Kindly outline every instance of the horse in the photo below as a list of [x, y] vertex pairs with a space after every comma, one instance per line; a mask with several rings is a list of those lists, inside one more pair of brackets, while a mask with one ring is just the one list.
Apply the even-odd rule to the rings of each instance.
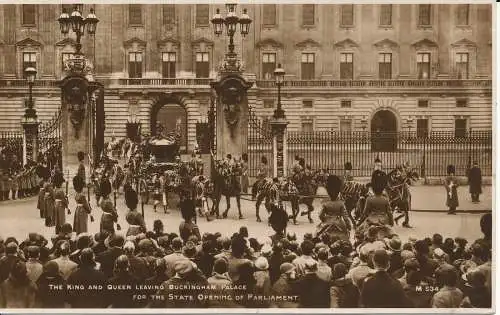
[[369, 194], [369, 190], [368, 185], [353, 181], [345, 181], [342, 185], [341, 190], [339, 195], [339, 199], [344, 201], [345, 206], [350, 219], [354, 226], [358, 225], [358, 221], [359, 221], [362, 215], [364, 208], [365, 201]]
[[261, 222], [260, 213], [260, 206], [263, 201], [266, 209], [271, 214], [271, 209], [270, 205], [274, 203], [278, 202], [283, 195], [282, 191], [282, 184], [276, 179], [266, 178], [261, 181], [257, 182], [255, 186], [256, 202], [256, 218], [257, 222]]
[[398, 221], [405, 216], [405, 220], [402, 226], [409, 227], [408, 222], [409, 218], [408, 216], [408, 212], [411, 211], [411, 194], [409, 187], [413, 182], [419, 179], [418, 173], [414, 170], [407, 171], [405, 175], [400, 169], [397, 168], [389, 172], [387, 177], [388, 179], [387, 184], [385, 190], [387, 194], [392, 211], [398, 210], [402, 212], [402, 213], [394, 219], [395, 223], [398, 224]]
[[115, 162], [111, 169], [111, 181], [112, 187], [114, 191], [119, 191], [119, 190], [123, 183], [125, 178], [125, 174], [123, 170], [119, 164]]
[[223, 218], [227, 218], [227, 215], [230, 208], [230, 198], [235, 196], [237, 204], [239, 216], [239, 219], [244, 219], [241, 210], [241, 186], [239, 181], [239, 177], [241, 174], [241, 166], [239, 162], [233, 165], [227, 165], [220, 161], [215, 161], [215, 170], [213, 178], [211, 179], [213, 183], [213, 199], [214, 201], [212, 206], [211, 215], [216, 214], [217, 218], [220, 218], [219, 207], [220, 201], [224, 195], [225, 196], [227, 206], [222, 215]]
[[311, 214], [314, 210], [313, 202], [318, 188], [321, 181], [318, 177], [319, 172], [313, 173], [301, 172], [293, 175], [285, 181], [284, 187], [284, 191], [288, 192], [288, 194], [283, 196], [283, 201], [291, 201], [292, 214], [291, 219], [297, 224], [296, 220], [299, 213], [299, 207], [301, 203], [307, 206], [307, 211], [303, 211], [299, 214], [302, 216], [307, 215], [310, 223], [314, 223]]
[[124, 144], [126, 140], [125, 138], [118, 140], [114, 139], [114, 138], [110, 141], [105, 143], [105, 149], [109, 157], [114, 157], [117, 152], [118, 158], [121, 158], [121, 156]]

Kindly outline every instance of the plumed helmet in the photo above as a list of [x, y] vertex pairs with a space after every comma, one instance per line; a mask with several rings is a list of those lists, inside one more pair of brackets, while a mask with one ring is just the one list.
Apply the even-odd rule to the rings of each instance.
[[448, 165], [447, 168], [447, 174], [454, 174], [455, 172], [455, 166], [453, 165]]
[[101, 179], [100, 186], [100, 192], [102, 195], [107, 197], [111, 193], [112, 189], [111, 183], [108, 178], [105, 177]]
[[78, 176], [74, 176], [73, 181], [73, 186], [75, 191], [80, 192], [82, 191], [85, 185], [83, 178], [77, 175]]
[[77, 153], [77, 157], [79, 161], [83, 161], [85, 156], [84, 152], [80, 151]]
[[125, 192], [125, 202], [128, 208], [131, 209], [136, 209], [138, 202], [138, 195], [136, 191], [132, 189], [127, 189]]
[[331, 198], [336, 198], [338, 195], [339, 194], [342, 183], [341, 179], [338, 176], [334, 175], [329, 175], [327, 179], [326, 188], [326, 189], [328, 193]]
[[374, 171], [372, 175], [371, 185], [375, 193], [379, 194], [383, 191], [387, 184], [387, 177], [384, 171]]
[[347, 170], [352, 170], [352, 166], [351, 162], [346, 162], [344, 165], [344, 169]]

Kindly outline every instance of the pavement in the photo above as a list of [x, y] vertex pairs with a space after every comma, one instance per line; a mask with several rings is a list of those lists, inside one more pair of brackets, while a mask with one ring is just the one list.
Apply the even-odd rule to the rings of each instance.
[[[395, 231], [404, 241], [411, 237], [417, 238], [431, 236], [435, 233], [439, 233], [446, 237], [462, 236], [471, 242], [482, 236], [479, 227], [479, 221], [483, 212], [491, 211], [491, 187], [484, 187], [484, 192], [481, 203], [475, 204], [469, 201], [470, 196], [466, 187], [461, 187], [459, 191], [460, 209], [470, 211], [466, 213], [460, 213], [456, 215], [448, 215], [442, 212], [447, 210], [444, 204], [445, 196], [444, 187], [436, 186], [412, 186], [412, 191], [414, 211], [410, 215], [410, 224], [414, 227], [409, 229], [398, 226], [393, 227]], [[12, 201], [0, 202], [0, 237], [5, 238], [12, 235], [20, 240], [25, 239], [29, 232], [37, 232], [50, 239], [54, 234], [54, 228], [45, 227], [44, 222], [39, 216], [39, 212], [36, 208], [36, 197]], [[231, 201], [231, 208], [228, 219], [221, 219], [208, 222], [203, 218], [198, 218], [198, 224], [202, 233], [207, 232], [219, 232], [229, 236], [238, 231], [239, 227], [246, 226], [250, 233], [262, 241], [274, 233], [266, 223], [267, 213], [262, 205], [260, 213], [264, 222], [258, 223], [255, 219], [255, 203], [245, 196], [242, 201], [242, 210], [244, 219], [239, 220], [234, 197]], [[152, 229], [154, 220], [159, 219], [164, 223], [165, 231], [178, 233], [181, 220], [179, 209], [173, 208], [169, 214], [161, 212], [154, 212], [152, 205], [145, 205], [144, 211], [147, 228]], [[315, 223], [309, 223], [306, 217], [299, 217], [299, 225], [289, 225], [288, 232], [294, 232], [301, 239], [305, 233], [315, 233], [321, 201], [318, 197], [314, 203], [315, 210], [312, 215]], [[94, 222], [89, 223], [89, 233], [98, 233], [100, 218], [103, 212], [95, 205], [95, 199], [91, 195], [91, 203], [93, 210]], [[125, 215], [127, 211], [122, 194], [117, 198], [117, 206], [119, 217], [119, 222], [123, 229], [122, 233], [126, 232], [128, 225], [125, 221]], [[67, 216], [66, 221], [72, 223], [75, 204], [72, 192], [70, 190], [70, 207], [72, 214]], [[225, 208], [225, 200], [222, 200], [220, 205], [221, 213]], [[289, 204], [285, 206], [289, 212]]]

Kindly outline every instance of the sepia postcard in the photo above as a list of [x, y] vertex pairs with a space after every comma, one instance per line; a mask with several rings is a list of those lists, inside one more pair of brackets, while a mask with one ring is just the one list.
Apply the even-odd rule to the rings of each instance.
[[211, 312], [468, 313], [493, 313], [494, 305], [493, 241], [495, 96], [493, 92], [496, 5], [487, 1], [376, 2], [178, 1], [13, 1], [0, 1], [0, 312], [97, 313]]

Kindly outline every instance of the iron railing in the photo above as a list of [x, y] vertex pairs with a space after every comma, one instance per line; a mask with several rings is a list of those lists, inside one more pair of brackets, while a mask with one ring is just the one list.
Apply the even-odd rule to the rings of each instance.
[[464, 176], [473, 161], [477, 161], [482, 169], [485, 176], [492, 176], [492, 131], [467, 131], [458, 136], [453, 132], [443, 131], [434, 131], [427, 134], [417, 134], [417, 132], [384, 132], [374, 133], [366, 131], [354, 132], [321, 131], [309, 132], [288, 131], [287, 136], [287, 158], [289, 170], [291, 168], [295, 155], [304, 158], [306, 163], [316, 170], [323, 169], [333, 173], [339, 174], [343, 173], [345, 163], [350, 162], [353, 168], [352, 175], [361, 177], [370, 176], [373, 170], [374, 162], [377, 157], [381, 160], [384, 170], [390, 170], [401, 164], [408, 162], [412, 168], [418, 169], [421, 176], [445, 176], [447, 165], [452, 164], [456, 169], [456, 175]]
[[[24, 131], [11, 131], [9, 132], [0, 132], [0, 150], [2, 154], [4, 154], [7, 159], [10, 160], [15, 156], [18, 162], [23, 162], [23, 145]], [[3, 165], [8, 168], [8, 165]]]
[[44, 122], [39, 125], [38, 132], [38, 145], [39, 153], [38, 157], [45, 158], [49, 166], [51, 170], [54, 165], [58, 165], [61, 170], [62, 168], [62, 133], [61, 129], [62, 115], [62, 111], [63, 110], [59, 109], [51, 120]]
[[271, 130], [265, 122], [257, 117], [252, 107], [249, 106], [248, 125], [247, 151], [248, 159], [248, 170], [250, 178], [258, 175], [262, 157], [267, 157], [268, 165], [272, 165], [273, 161], [272, 147], [273, 141]]
[[172, 86], [204, 86], [209, 87], [211, 79], [209, 78], [123, 78], [118, 80], [119, 85], [136, 85], [159, 86], [169, 85]]

